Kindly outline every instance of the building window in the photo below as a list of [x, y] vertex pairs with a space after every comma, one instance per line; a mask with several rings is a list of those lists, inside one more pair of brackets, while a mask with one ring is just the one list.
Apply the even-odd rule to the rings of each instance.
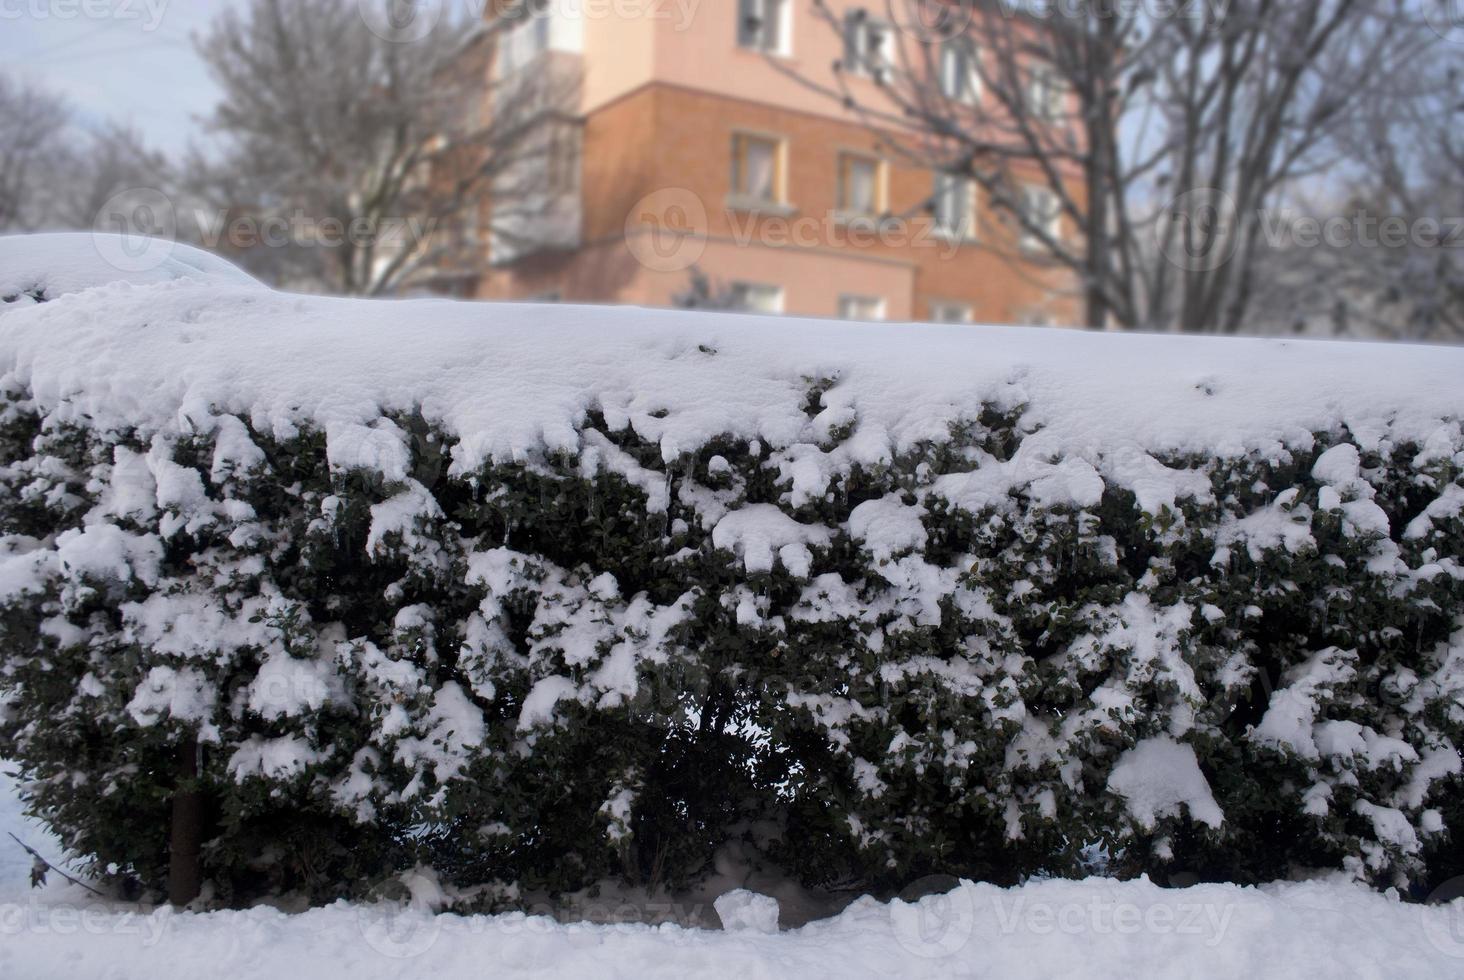
[[883, 210], [883, 167], [879, 159], [854, 153], [840, 153], [838, 157], [838, 173], [837, 206], [841, 212], [858, 215], [876, 215]]
[[1019, 243], [1022, 250], [1037, 250], [1046, 247], [1047, 243], [1058, 239], [1060, 231], [1060, 204], [1055, 193], [1048, 188], [1028, 184], [1022, 191], [1021, 203], [1022, 215]]
[[936, 232], [949, 237], [969, 239], [975, 237], [975, 183], [968, 178], [937, 171], [935, 177], [933, 208]]
[[505, 28], [499, 36], [495, 66], [495, 74], [500, 79], [505, 79], [521, 71], [549, 49], [550, 35], [550, 20], [547, 13], [532, 11], [521, 21]]
[[732, 145], [732, 177], [731, 186], [733, 197], [742, 202], [757, 204], [777, 204], [783, 201], [782, 158], [782, 144], [773, 138], [748, 134], [734, 134]]
[[1027, 107], [1031, 115], [1038, 120], [1049, 122], [1056, 120], [1062, 115], [1065, 86], [1057, 71], [1051, 65], [1039, 63], [1030, 68], [1027, 90]]
[[581, 151], [581, 132], [577, 123], [555, 121], [549, 123], [546, 138], [545, 181], [547, 193], [555, 196], [577, 193], [579, 186]]
[[871, 17], [866, 10], [858, 9], [846, 14], [844, 24], [844, 66], [852, 73], [878, 80], [885, 79], [892, 64], [892, 32], [889, 24]]
[[968, 38], [950, 38], [941, 45], [939, 65], [939, 79], [942, 95], [953, 100], [973, 104], [979, 100], [982, 84], [978, 63], [979, 51]]
[[939, 301], [932, 301], [929, 306], [929, 318], [931, 322], [950, 324], [968, 324], [972, 322], [972, 311], [970, 306], [959, 303]]
[[780, 287], [764, 284], [741, 282], [733, 282], [729, 289], [729, 305], [732, 310], [753, 313], [774, 314], [781, 313], [783, 309], [783, 291]]
[[791, 54], [791, 22], [792, 0], [738, 0], [738, 42], [741, 47], [773, 54], [786, 55]]
[[844, 295], [839, 297], [838, 314], [840, 318], [848, 320], [876, 321], [885, 319], [885, 301], [879, 297]]

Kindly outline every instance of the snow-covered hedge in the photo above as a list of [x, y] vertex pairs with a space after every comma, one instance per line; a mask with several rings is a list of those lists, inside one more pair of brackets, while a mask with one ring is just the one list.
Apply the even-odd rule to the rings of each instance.
[[[1253, 881], [1336, 867], [1383, 886], [1456, 873], [1448, 841], [1464, 828], [1458, 745], [1464, 744], [1464, 350], [1093, 335], [1036, 330], [865, 325], [633, 310], [325, 300], [282, 295], [192, 263], [200, 274], [66, 291], [40, 272], [0, 321], [0, 752], [25, 766], [32, 804], [75, 850], [115, 873], [162, 881], [175, 789], [197, 789], [206, 802], [205, 871], [225, 901], [296, 888], [326, 898], [422, 862], [453, 882], [572, 889], [610, 876], [673, 886], [705, 873], [731, 845], [812, 884], [894, 889], [931, 872], [1009, 883], [1032, 873], [1079, 873], [1099, 843], [1112, 871]], [[0, 270], [34, 252], [28, 240], [0, 239]]]

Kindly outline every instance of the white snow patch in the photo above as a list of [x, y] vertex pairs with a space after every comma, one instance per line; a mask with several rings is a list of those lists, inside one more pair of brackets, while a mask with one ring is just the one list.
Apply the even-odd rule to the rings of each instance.
[[743, 507], [724, 516], [713, 529], [712, 539], [714, 547], [734, 552], [743, 562], [749, 573], [769, 572], [773, 569], [775, 551], [789, 572], [797, 577], [807, 577], [811, 561], [808, 545], [827, 545], [832, 534], [827, 527], [801, 524], [772, 504], [756, 504]]
[[1222, 826], [1224, 817], [1200, 768], [1193, 747], [1166, 737], [1158, 737], [1142, 741], [1121, 755], [1108, 779], [1107, 789], [1126, 799], [1129, 812], [1144, 829], [1152, 829], [1161, 817], [1181, 815], [1181, 807], [1197, 822], [1216, 827]]
[[[99, 264], [92, 235], [0, 238], [0, 282], [13, 289], [46, 277], [63, 298], [39, 304], [12, 303], [0, 341], [0, 376], [32, 393], [41, 411], [94, 420], [96, 426], [172, 438], [211, 429], [211, 420], [228, 414], [278, 436], [309, 426], [325, 433], [333, 463], [378, 467], [389, 478], [401, 477], [402, 439], [379, 421], [382, 411], [419, 411], [459, 440], [452, 450], [455, 472], [584, 448], [577, 433], [586, 413], [598, 408], [615, 428], [629, 427], [673, 460], [721, 434], [756, 442], [794, 485], [794, 506], [820, 491], [832, 473], [856, 462], [874, 466], [927, 442], [946, 442], [952, 425], [975, 418], [989, 405], [1023, 409], [1025, 437], [1014, 460], [943, 478], [942, 491], [964, 506], [1016, 488], [1041, 506], [1093, 506], [1102, 494], [1101, 472], [1136, 491], [1146, 509], [1206, 492], [1199, 474], [1159, 469], [1143, 456], [1162, 451], [1273, 455], [1344, 425], [1369, 440], [1413, 441], [1437, 454], [1457, 441], [1464, 404], [1464, 348], [1093, 333], [1026, 328], [827, 323], [702, 312], [424, 301], [395, 303], [295, 296], [267, 290], [217, 260], [177, 247], [178, 265], [128, 276]], [[818, 421], [805, 414], [809, 378], [835, 378]], [[848, 442], [826, 452], [818, 447], [833, 423], [855, 426]], [[604, 445], [595, 464], [643, 477]]]
[[775, 934], [778, 930], [779, 902], [774, 898], [744, 889], [736, 889], [717, 898], [713, 904], [726, 932], [747, 932], [763, 934]]

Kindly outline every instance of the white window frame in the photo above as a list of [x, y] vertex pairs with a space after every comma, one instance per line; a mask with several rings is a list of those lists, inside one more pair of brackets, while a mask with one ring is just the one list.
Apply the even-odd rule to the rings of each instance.
[[938, 301], [929, 301], [929, 322], [944, 324], [969, 324], [973, 322], [973, 310], [969, 304], [950, 301]]
[[1046, 243], [1029, 229], [1030, 224], [1042, 226], [1048, 238], [1054, 241], [1060, 240], [1061, 228], [1061, 203], [1056, 193], [1049, 188], [1034, 184], [1023, 185], [1021, 193], [1021, 206], [1023, 210], [1018, 246], [1024, 251], [1034, 251], [1046, 248]]
[[982, 55], [981, 48], [967, 37], [959, 36], [944, 39], [940, 44], [938, 69], [940, 90], [948, 98], [955, 101], [973, 105], [979, 102], [983, 92], [983, 82], [978, 62]]
[[849, 73], [862, 77], [880, 80], [887, 76], [893, 64], [894, 28], [889, 22], [872, 16], [863, 7], [846, 12], [843, 26], [844, 66]]
[[[793, 6], [796, 0], [737, 0], [737, 15], [736, 34], [738, 46], [750, 50], [786, 57], [792, 55]], [[771, 18], [776, 19], [776, 35], [770, 39], [766, 30], [771, 9]]]
[[[887, 205], [887, 169], [884, 161], [876, 155], [853, 150], [838, 150], [836, 156], [836, 182], [835, 195], [839, 214], [845, 216], [874, 217], [883, 213]], [[874, 168], [873, 188], [874, 198], [871, 209], [862, 211], [851, 208], [847, 193], [848, 187], [846, 161], [858, 161], [872, 164]]]
[[[730, 148], [728, 205], [735, 208], [781, 208], [786, 206], [787, 196], [787, 141], [775, 134], [743, 130], [732, 130]], [[773, 151], [772, 196], [765, 198], [752, 195], [738, 185], [746, 178], [741, 169], [745, 167], [746, 153], [739, 148], [744, 141], [754, 141], [772, 145]]]
[[[887, 304], [885, 298], [880, 296], [857, 294], [841, 294], [838, 299], [837, 315], [841, 319], [858, 322], [880, 322], [886, 319]], [[858, 315], [851, 313], [849, 306], [868, 305], [870, 309], [867, 315]]]
[[[785, 294], [783, 287], [771, 284], [742, 281], [737, 281], [730, 284], [731, 309], [736, 312], [770, 315], [784, 313]], [[747, 297], [759, 293], [771, 300], [765, 308], [747, 303]]]
[[546, 124], [545, 137], [545, 185], [550, 196], [574, 195], [579, 193], [582, 161], [582, 128], [580, 123], [562, 120], [551, 120]]
[[1045, 62], [1035, 62], [1029, 69], [1026, 91], [1027, 110], [1036, 119], [1043, 122], [1053, 122], [1061, 117], [1066, 96], [1066, 85], [1054, 66]]
[[[975, 240], [977, 231], [977, 206], [976, 185], [973, 179], [942, 171], [935, 171], [933, 186], [933, 216], [935, 233], [943, 237], [959, 240]], [[946, 220], [945, 202], [964, 198], [965, 202], [961, 221], [956, 225]]]

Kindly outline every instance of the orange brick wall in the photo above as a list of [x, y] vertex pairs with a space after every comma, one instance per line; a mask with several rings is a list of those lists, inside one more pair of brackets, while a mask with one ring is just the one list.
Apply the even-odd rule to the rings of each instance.
[[[832, 118], [659, 83], [645, 86], [587, 116], [583, 144], [583, 248], [574, 254], [536, 257], [490, 274], [482, 295], [510, 299], [557, 291], [564, 300], [662, 303], [685, 285], [688, 273], [646, 270], [622, 244], [628, 221], [645, 195], [671, 188], [700, 202], [706, 216], [696, 229], [719, 247], [709, 248], [702, 269], [714, 278], [725, 278], [711, 259], [729, 255], [726, 245], [742, 249], [799, 249], [800, 262], [787, 264], [802, 276], [819, 267], [806, 261], [810, 253], [825, 257], [831, 274], [858, 282], [860, 268], [908, 266], [911, 296], [886, 297], [890, 315], [927, 319], [931, 299], [969, 304], [977, 322], [1023, 322], [1042, 312], [1054, 322], [1073, 322], [1077, 301], [1052, 295], [1071, 291], [1065, 274], [1020, 259], [1011, 236], [984, 201], [978, 202], [976, 243], [958, 245], [930, 234], [930, 218], [921, 206], [932, 194], [932, 173], [886, 157], [888, 211], [905, 219], [895, 225], [893, 242], [854, 238], [836, 219], [837, 159], [840, 150], [875, 152], [878, 141], [860, 126]], [[794, 211], [782, 218], [729, 212], [725, 202], [731, 183], [731, 135], [739, 129], [777, 135], [786, 142], [786, 200]], [[837, 300], [806, 289], [796, 291], [811, 308], [797, 305], [789, 289], [786, 312], [833, 316]], [[778, 241], [778, 232], [799, 232], [798, 243]], [[890, 277], [869, 276], [889, 286]]]

